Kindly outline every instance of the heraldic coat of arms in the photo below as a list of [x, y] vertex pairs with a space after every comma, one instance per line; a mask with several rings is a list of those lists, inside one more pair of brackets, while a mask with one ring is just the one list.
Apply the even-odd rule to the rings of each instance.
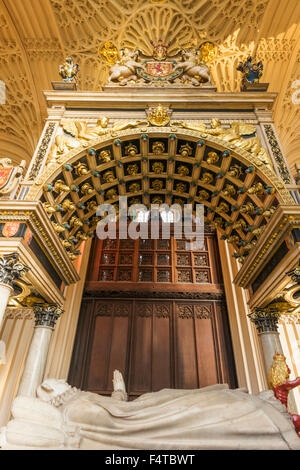
[[152, 55], [147, 55], [138, 49], [131, 49], [126, 47], [119, 50], [110, 42], [106, 42], [99, 50], [100, 57], [110, 64], [110, 68], [108, 82], [109, 85], [117, 84], [123, 86], [141, 85], [150, 84], [156, 86], [161, 86], [173, 84], [187, 85], [191, 86], [211, 85], [210, 75], [208, 67], [205, 60], [206, 55], [202, 53], [207, 49], [200, 46], [200, 49], [192, 48], [179, 50], [173, 55], [168, 55], [169, 44], [165, 44], [160, 39], [157, 43], [151, 42], [153, 49]]

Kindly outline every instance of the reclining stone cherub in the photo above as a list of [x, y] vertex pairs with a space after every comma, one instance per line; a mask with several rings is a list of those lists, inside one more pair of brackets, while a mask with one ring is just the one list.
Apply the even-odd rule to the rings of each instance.
[[300, 441], [285, 407], [276, 399], [271, 389], [256, 396], [250, 395], [243, 389], [229, 390], [228, 385], [220, 384], [193, 390], [183, 390], [165, 389], [158, 392], [147, 393], [132, 401], [127, 401], [127, 395], [123, 378], [121, 372], [115, 371], [113, 380], [114, 390], [111, 397], [105, 397], [89, 392], [84, 392], [67, 384], [64, 380], [46, 379], [37, 390], [37, 398], [19, 396], [14, 400], [12, 408], [12, 419], [0, 433], [0, 446], [4, 449], [45, 449], [49, 450], [70, 449], [98, 450], [119, 449], [127, 450], [144, 449], [158, 450], [167, 449], [208, 449], [212, 450], [227, 449], [275, 450], [286, 449], [300, 449]]

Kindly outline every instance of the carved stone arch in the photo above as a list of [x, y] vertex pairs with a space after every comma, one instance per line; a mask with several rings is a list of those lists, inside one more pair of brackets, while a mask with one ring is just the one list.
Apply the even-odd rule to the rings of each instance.
[[[149, 207], [156, 196], [156, 202], [171, 204], [176, 203], [193, 204], [193, 211], [197, 203], [205, 205], [205, 220], [216, 226], [222, 236], [235, 246], [237, 257], [242, 258], [248, 254], [277, 206], [294, 204], [292, 197], [282, 181], [277, 177], [271, 167], [263, 164], [259, 159], [249, 152], [226, 142], [217, 137], [209, 136], [191, 130], [167, 127], [144, 127], [144, 128], [124, 130], [109, 134], [83, 144], [57, 159], [56, 163], [46, 169], [27, 194], [26, 200], [40, 200], [48, 211], [50, 219], [56, 227], [62, 242], [71, 255], [75, 253], [83, 238], [78, 239], [77, 234], [85, 236], [91, 235], [95, 229], [99, 219], [95, 218], [96, 207], [103, 203], [116, 204], [120, 196], [128, 196], [129, 204], [139, 202]], [[111, 160], [103, 162], [100, 156], [105, 149]], [[66, 209], [66, 200], [71, 203], [70, 209]], [[154, 180], [160, 181], [161, 185], [154, 186]], [[237, 171], [236, 176], [231, 172], [235, 167]], [[132, 146], [132, 153], [127, 149]]]

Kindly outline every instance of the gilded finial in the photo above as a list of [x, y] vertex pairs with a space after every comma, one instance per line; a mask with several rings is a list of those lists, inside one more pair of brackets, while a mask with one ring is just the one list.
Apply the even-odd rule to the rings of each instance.
[[273, 361], [268, 373], [268, 384], [271, 389], [273, 389], [278, 386], [289, 380], [289, 374], [290, 372], [288, 367], [286, 363], [286, 359], [284, 355], [280, 353], [276, 352], [273, 357]]

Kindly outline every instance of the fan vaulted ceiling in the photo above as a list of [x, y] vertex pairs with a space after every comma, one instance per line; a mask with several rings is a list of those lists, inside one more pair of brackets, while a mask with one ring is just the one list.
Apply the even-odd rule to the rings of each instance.
[[300, 77], [300, 0], [120, 0], [0, 0], [0, 80], [4, 81], [7, 87], [6, 104], [0, 106], [0, 156], [12, 158], [16, 162], [22, 159], [30, 160], [40, 135], [46, 115], [46, 106], [42, 90], [51, 89], [51, 81], [59, 79], [58, 68], [67, 56], [72, 56], [80, 66], [78, 89], [95, 91], [107, 81], [108, 67], [100, 61], [98, 54], [99, 45], [106, 40], [111, 40], [118, 46], [138, 47], [148, 54], [152, 51], [151, 41], [161, 39], [171, 43], [170, 49], [187, 45], [194, 41], [198, 44], [205, 40], [212, 41], [219, 46], [218, 55], [210, 65], [213, 82], [219, 91], [239, 91], [241, 77], [236, 68], [238, 62], [253, 54], [264, 63], [263, 82], [270, 82], [269, 91], [279, 92], [274, 111], [275, 124], [284, 150], [293, 171], [300, 152], [300, 104], [293, 102], [292, 97]]

